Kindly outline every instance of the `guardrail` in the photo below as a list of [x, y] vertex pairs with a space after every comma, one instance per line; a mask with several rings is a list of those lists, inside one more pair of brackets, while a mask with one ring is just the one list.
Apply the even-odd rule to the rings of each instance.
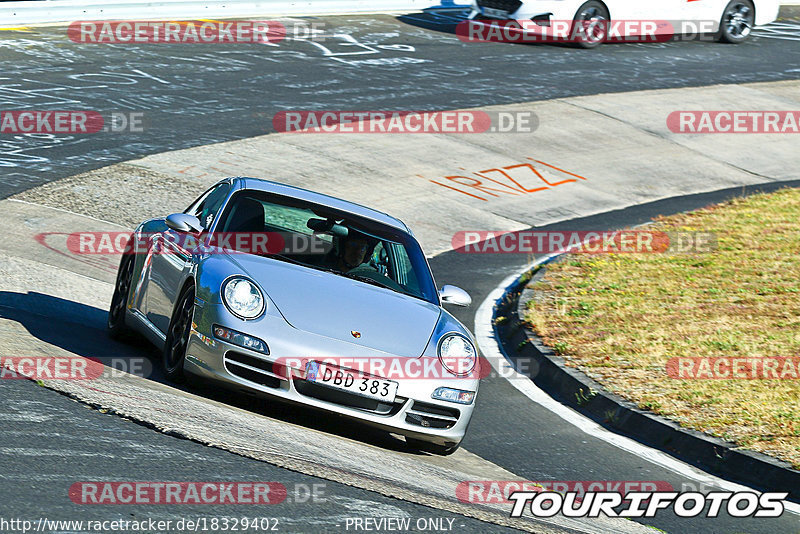
[[459, 5], [453, 0], [354, 0], [306, 0], [302, 1], [280, 0], [247, 1], [237, 0], [165, 0], [159, 1], [143, 0], [45, 0], [29, 1], [0, 1], [0, 26], [13, 26], [82, 20], [140, 20], [157, 18], [161, 20], [173, 18], [187, 19], [276, 16], [285, 15], [305, 15], [419, 11], [428, 8], [448, 8], [466, 7], [466, 0]]

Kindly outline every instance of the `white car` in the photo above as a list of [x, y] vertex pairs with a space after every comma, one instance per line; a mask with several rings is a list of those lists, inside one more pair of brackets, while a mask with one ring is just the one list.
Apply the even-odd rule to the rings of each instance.
[[[531, 21], [539, 26], [548, 26], [555, 21], [573, 21], [582, 23], [588, 37], [578, 40], [577, 44], [590, 49], [606, 40], [605, 32], [595, 29], [611, 21], [680, 21], [693, 28], [707, 28], [713, 25], [713, 33], [719, 41], [733, 43], [744, 41], [751, 33], [754, 26], [767, 24], [777, 19], [780, 4], [778, 0], [552, 0], [474, 0], [469, 19], [515, 20], [521, 23]], [[624, 37], [634, 36], [641, 25], [622, 25], [619, 31], [627, 32]]]

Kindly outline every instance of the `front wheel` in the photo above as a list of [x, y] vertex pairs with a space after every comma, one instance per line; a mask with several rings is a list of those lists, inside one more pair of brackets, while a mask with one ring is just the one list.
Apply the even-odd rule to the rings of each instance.
[[163, 356], [163, 366], [167, 378], [172, 381], [181, 382], [185, 380], [183, 369], [184, 362], [193, 319], [194, 307], [194, 286], [190, 284], [181, 293], [171, 319], [167, 333]]
[[420, 451], [429, 452], [436, 455], [445, 456], [454, 453], [459, 448], [460, 443], [454, 445], [446, 446], [436, 444], [417, 439], [406, 437], [406, 444], [412, 449]]
[[743, 42], [749, 37], [755, 24], [755, 8], [752, 0], [731, 0], [726, 7], [720, 22], [720, 28], [715, 38], [720, 42], [736, 44]]
[[579, 8], [574, 17], [570, 36], [573, 43], [582, 48], [589, 49], [595, 48], [606, 41], [610, 22], [610, 16], [608, 10], [600, 1], [592, 0], [585, 3]]

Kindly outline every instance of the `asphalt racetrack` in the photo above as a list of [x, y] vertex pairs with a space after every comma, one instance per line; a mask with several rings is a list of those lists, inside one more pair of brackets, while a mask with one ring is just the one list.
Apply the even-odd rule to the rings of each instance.
[[0, 31], [0, 101], [5, 109], [87, 109], [105, 113], [143, 113], [145, 132], [98, 136], [2, 136], [0, 197], [64, 176], [153, 153], [260, 135], [273, 131], [272, 118], [278, 111], [331, 109], [422, 110], [459, 109], [614, 92], [795, 79], [800, 75], [800, 48], [796, 43], [798, 31], [757, 31], [762, 37], [731, 48], [702, 42], [615, 44], [584, 54], [563, 46], [461, 42], [453, 33], [458, 12], [423, 13], [400, 16], [352, 16], [292, 19], [302, 24], [320, 23], [327, 33], [324, 42], [292, 38], [269, 45], [146, 45], [71, 43], [63, 27], [36, 28], [24, 31]]

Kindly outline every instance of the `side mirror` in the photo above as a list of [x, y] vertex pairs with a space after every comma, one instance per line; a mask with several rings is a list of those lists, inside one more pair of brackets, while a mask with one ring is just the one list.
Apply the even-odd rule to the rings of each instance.
[[175, 213], [166, 217], [165, 223], [169, 228], [182, 233], [200, 233], [203, 229], [199, 219], [191, 215], [183, 213]]
[[443, 304], [450, 304], [464, 307], [468, 306], [473, 302], [469, 294], [461, 288], [451, 285], [444, 285], [438, 293]]

